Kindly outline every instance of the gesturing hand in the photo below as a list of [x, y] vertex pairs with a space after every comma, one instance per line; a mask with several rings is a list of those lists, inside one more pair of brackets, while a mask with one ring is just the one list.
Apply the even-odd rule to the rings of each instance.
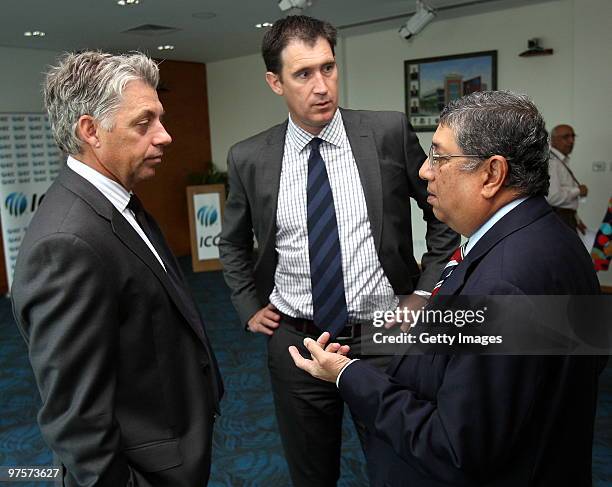
[[289, 346], [289, 352], [296, 366], [316, 378], [331, 382], [335, 382], [339, 374], [343, 368], [350, 360], [346, 355], [350, 350], [350, 346], [334, 343], [327, 344], [330, 338], [329, 332], [324, 332], [316, 341], [311, 338], [304, 338], [304, 345], [310, 353], [312, 360], [303, 358], [298, 350], [295, 346]]

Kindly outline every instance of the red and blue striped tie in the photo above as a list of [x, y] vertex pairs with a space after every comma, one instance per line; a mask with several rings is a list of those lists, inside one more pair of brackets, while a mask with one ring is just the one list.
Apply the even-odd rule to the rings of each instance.
[[344, 286], [340, 243], [333, 196], [324, 160], [321, 156], [319, 149], [322, 139], [314, 138], [310, 143], [311, 151], [308, 161], [307, 200], [307, 220], [311, 282], [312, 286], [313, 310], [313, 320], [315, 325], [323, 331], [329, 331], [333, 339], [346, 325], [348, 314]]
[[439, 291], [445, 280], [451, 275], [453, 271], [456, 267], [463, 260], [464, 256], [465, 248], [465, 244], [457, 248], [453, 254], [450, 261], [446, 265], [442, 272], [439, 280], [436, 284], [432, 292], [431, 297], [434, 297]]

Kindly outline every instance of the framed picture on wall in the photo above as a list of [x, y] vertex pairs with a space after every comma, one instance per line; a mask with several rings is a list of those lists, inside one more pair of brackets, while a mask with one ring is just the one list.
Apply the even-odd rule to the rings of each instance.
[[497, 51], [485, 51], [479, 52], [404, 61], [406, 104], [406, 113], [416, 132], [434, 131], [438, 125], [440, 111], [449, 102], [460, 97], [473, 92], [497, 89]]

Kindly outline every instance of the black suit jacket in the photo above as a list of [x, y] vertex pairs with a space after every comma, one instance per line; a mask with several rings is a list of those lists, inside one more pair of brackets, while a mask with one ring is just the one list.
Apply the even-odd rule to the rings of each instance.
[[[418, 171], [426, 156], [404, 114], [397, 112], [356, 111], [341, 109], [342, 118], [357, 166], [366, 201], [374, 242], [383, 270], [397, 294], [409, 294], [416, 288], [431, 292], [443, 267], [459, 243], [458, 235], [436, 219], [427, 200], [426, 183], [418, 177]], [[225, 206], [223, 226], [219, 247], [225, 278], [232, 292], [233, 302], [243, 324], [266, 303], [273, 289], [277, 258], [275, 247], [276, 235], [276, 214], [287, 121], [231, 147], [228, 156], [229, 195]], [[422, 275], [413, 256], [410, 198], [414, 199], [422, 210], [427, 224], [426, 236], [428, 252], [422, 257]], [[254, 257], [253, 236], [257, 239], [259, 251]]]
[[[340, 393], [351, 409], [369, 428], [367, 456], [372, 486], [404, 486], [437, 487], [453, 485], [470, 486], [591, 486], [591, 453], [598, 377], [602, 364], [601, 358], [584, 356], [548, 356], [439, 355], [401, 356], [391, 362], [386, 374], [361, 362], [352, 363], [342, 374], [339, 384]], [[560, 221], [542, 197], [535, 197], [522, 203], [493, 226], [468, 254], [442, 286], [440, 294], [486, 295], [599, 294], [599, 286], [589, 257], [577, 236]]]
[[[38, 418], [43, 437], [65, 467], [64, 486], [116, 486], [126, 485], [202, 487], [209, 475], [212, 423], [222, 392], [222, 385], [216, 362], [196, 306], [185, 287], [184, 293], [174, 287], [156, 258], [127, 221], [93, 185], [66, 167], [51, 186], [29, 227], [20, 249], [12, 289], [14, 313], [28, 346], [31, 363], [42, 398], [42, 406]], [[150, 225], [159, 230], [152, 218], [148, 217]]]

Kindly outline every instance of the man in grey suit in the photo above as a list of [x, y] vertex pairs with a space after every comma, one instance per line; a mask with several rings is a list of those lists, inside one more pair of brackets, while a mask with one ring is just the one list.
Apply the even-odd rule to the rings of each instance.
[[46, 77], [45, 102], [57, 144], [69, 156], [67, 165], [50, 188], [29, 227], [18, 256], [12, 290], [15, 317], [28, 346], [29, 356], [43, 402], [38, 418], [43, 437], [63, 466], [63, 486], [145, 486], [202, 487], [209, 478], [212, 429], [222, 393], [221, 378], [199, 312], [175, 259], [154, 219], [145, 212], [132, 190], [137, 183], [153, 176], [171, 139], [161, 122], [163, 108], [155, 91], [159, 77], [157, 64], [143, 54], [113, 55], [97, 52], [65, 55]]
[[[273, 92], [285, 98], [290, 119], [230, 148], [228, 159], [229, 190], [219, 248], [224, 270], [240, 320], [251, 331], [268, 335], [269, 365], [278, 423], [293, 483], [297, 486], [332, 486], [338, 481], [343, 405], [335, 386], [318, 381], [294, 367], [287, 348], [293, 344], [305, 352], [302, 342], [306, 336], [318, 337], [323, 329], [330, 331], [335, 340], [358, 352], [360, 322], [371, 320], [374, 309], [395, 306], [397, 294], [410, 294], [408, 306], [418, 307], [425, 303], [443, 267], [459, 241], [458, 236], [435, 218], [427, 201], [426, 186], [418, 176], [419, 167], [426, 157], [404, 114], [393, 112], [373, 112], [338, 109], [335, 53], [336, 31], [329, 23], [303, 16], [290, 16], [276, 22], [266, 33], [261, 48], [267, 69], [266, 80]], [[422, 273], [413, 257], [410, 197], [420, 206], [427, 224], [427, 253], [422, 257]], [[258, 253], [253, 252], [253, 235], [258, 243]], [[383, 357], [369, 358], [382, 366]]]

